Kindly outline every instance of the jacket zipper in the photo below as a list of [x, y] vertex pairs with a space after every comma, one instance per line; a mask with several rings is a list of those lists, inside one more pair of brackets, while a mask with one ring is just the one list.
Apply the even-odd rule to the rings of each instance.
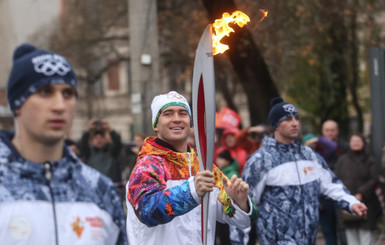
[[55, 244], [58, 245], [59, 245], [58, 238], [58, 234], [57, 219], [55, 203], [55, 201], [52, 188], [51, 187], [50, 181], [52, 176], [51, 165], [49, 162], [45, 162], [44, 164], [45, 168], [45, 177], [47, 181], [47, 185], [48, 185], [51, 197], [51, 201], [53, 213], [54, 222], [55, 234]]
[[[303, 187], [300, 175], [300, 173], [297, 160], [295, 156], [294, 148], [291, 153], [292, 153], [293, 158], [295, 162], [296, 167], [297, 175], [299, 182], [301, 192], [300, 195], [301, 195], [305, 194], [303, 192]], [[305, 200], [302, 204], [303, 220], [304, 224], [306, 224], [306, 220], [305, 215], [306, 217], [305, 213], [306, 215], [305, 208]]]
[[188, 158], [189, 166], [189, 177], [193, 176], [192, 175], [191, 166], [191, 160], [190, 153], [188, 152], [186, 152]]

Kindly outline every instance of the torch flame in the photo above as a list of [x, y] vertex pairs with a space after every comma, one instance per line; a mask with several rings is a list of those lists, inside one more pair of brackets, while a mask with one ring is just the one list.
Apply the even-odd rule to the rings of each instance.
[[264, 19], [265, 18], [268, 16], [268, 11], [266, 11], [262, 9], [258, 10], [263, 13], [263, 15], [260, 21], [261, 23]]
[[234, 32], [234, 29], [229, 26], [229, 23], [233, 23], [238, 25], [238, 26], [242, 28], [245, 25], [250, 21], [250, 19], [247, 15], [240, 11], [235, 11], [230, 16], [230, 14], [226, 12], [222, 14], [222, 18], [220, 19], [215, 20], [215, 21], [212, 25], [213, 28], [215, 33], [214, 32], [212, 36], [213, 46], [213, 55], [217, 55], [216, 54], [225, 52], [229, 47], [230, 46], [220, 43], [221, 39], [225, 36], [229, 36], [230, 32]]

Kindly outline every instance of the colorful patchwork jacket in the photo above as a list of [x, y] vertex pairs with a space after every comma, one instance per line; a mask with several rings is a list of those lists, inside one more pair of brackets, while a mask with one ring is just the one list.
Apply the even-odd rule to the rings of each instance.
[[250, 157], [245, 166], [242, 177], [250, 185], [250, 194], [255, 202], [258, 206], [259, 210], [257, 225], [257, 230], [258, 236], [262, 245], [280, 244], [291, 244], [304, 245], [315, 244], [318, 225], [319, 211], [319, 197], [322, 195], [335, 201], [338, 207], [350, 211], [352, 205], [359, 202], [351, 195], [342, 183], [328, 167], [326, 163], [321, 156], [317, 154], [309, 148], [298, 144], [298, 142], [291, 144], [283, 144], [278, 142], [272, 137], [269, 136], [264, 138], [262, 147]]
[[[127, 221], [127, 231], [130, 243], [140, 245], [163, 244], [201, 244], [201, 202], [196, 192], [194, 184], [194, 177], [199, 169], [198, 157], [192, 148], [186, 153], [176, 152], [165, 146], [165, 142], [153, 137], [149, 137], [145, 141], [127, 186], [127, 206], [128, 210]], [[215, 228], [216, 221], [227, 223], [243, 228], [250, 226], [252, 220], [256, 219], [256, 207], [249, 198], [249, 203], [251, 208], [249, 214], [242, 211], [229, 197], [224, 190], [222, 182], [222, 173], [214, 166], [215, 189], [210, 194], [210, 199], [208, 233], [208, 244], [214, 244]]]
[[84, 164], [66, 147], [64, 149], [63, 158], [57, 162], [35, 163], [23, 159], [11, 142], [13, 132], [0, 132], [0, 236], [1, 244], [39, 245], [44, 244], [61, 245], [65, 244], [88, 245], [110, 245], [114, 244], [123, 245], [128, 244], [123, 209], [118, 192], [112, 181], [95, 170]]

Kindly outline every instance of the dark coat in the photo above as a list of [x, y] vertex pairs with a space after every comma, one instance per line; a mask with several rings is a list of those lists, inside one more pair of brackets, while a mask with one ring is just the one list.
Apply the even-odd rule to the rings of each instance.
[[338, 159], [336, 166], [335, 173], [342, 181], [347, 188], [348, 188], [352, 195], [360, 193], [364, 196], [362, 201], [368, 208], [367, 220], [351, 221], [345, 221], [344, 224], [347, 228], [358, 228], [368, 230], [372, 230], [376, 228], [377, 219], [380, 215], [381, 210], [380, 208], [380, 204], [375, 193], [375, 189], [378, 171], [374, 158], [364, 152], [353, 152], [351, 151], [343, 155]]

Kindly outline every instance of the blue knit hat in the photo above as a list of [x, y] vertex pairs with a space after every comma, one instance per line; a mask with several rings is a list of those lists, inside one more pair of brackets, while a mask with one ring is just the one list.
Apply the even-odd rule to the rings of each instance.
[[23, 44], [15, 49], [13, 56], [13, 66], [8, 80], [7, 91], [7, 96], [8, 102], [13, 113], [22, 106], [29, 96], [36, 92], [47, 85], [63, 83], [71, 85], [76, 91], [77, 85], [77, 81], [76, 76], [71, 66], [66, 59], [59, 55], [52, 52], [39, 49], [30, 44]]
[[268, 119], [273, 129], [276, 129], [282, 121], [289, 117], [294, 116], [298, 116], [298, 113], [295, 107], [291, 104], [284, 102], [282, 98], [280, 97], [276, 97], [272, 99], [270, 103], [272, 107], [269, 112]]

